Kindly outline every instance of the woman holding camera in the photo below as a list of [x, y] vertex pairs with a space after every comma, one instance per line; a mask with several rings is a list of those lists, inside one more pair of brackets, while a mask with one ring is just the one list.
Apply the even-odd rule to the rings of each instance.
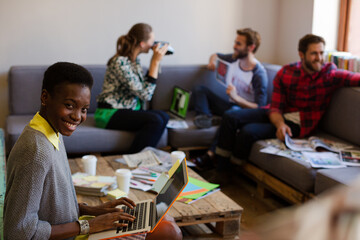
[[[140, 151], [147, 146], [155, 147], [160, 139], [170, 117], [165, 112], [158, 110], [145, 110], [145, 102], [150, 101], [155, 91], [159, 68], [160, 63], [167, 50], [168, 45], [166, 44], [160, 48], [158, 44], [154, 45], [154, 34], [150, 25], [143, 23], [138, 23], [133, 26], [126, 35], [120, 36], [117, 42], [116, 51], [115, 55], [109, 59], [108, 63], [102, 91], [97, 99], [98, 104], [98, 108], [95, 113], [95, 117], [96, 125], [101, 128], [131, 131], [136, 132], [135, 138], [130, 148], [129, 153], [135, 153]], [[149, 71], [144, 75], [138, 56], [140, 53], [148, 53], [151, 48], [154, 52], [150, 62]]]

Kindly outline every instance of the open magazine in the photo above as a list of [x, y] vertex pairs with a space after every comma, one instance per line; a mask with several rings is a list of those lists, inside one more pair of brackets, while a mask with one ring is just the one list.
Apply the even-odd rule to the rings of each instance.
[[325, 151], [338, 152], [341, 150], [337, 148], [329, 141], [324, 140], [313, 136], [306, 140], [307, 139], [293, 139], [287, 134], [286, 133], [285, 139], [285, 143], [288, 148], [294, 151]]
[[228, 77], [227, 77], [229, 73], [230, 69], [230, 63], [223, 60], [219, 58], [217, 59], [216, 72], [216, 79], [222, 84], [226, 86], [228, 85], [227, 81]]

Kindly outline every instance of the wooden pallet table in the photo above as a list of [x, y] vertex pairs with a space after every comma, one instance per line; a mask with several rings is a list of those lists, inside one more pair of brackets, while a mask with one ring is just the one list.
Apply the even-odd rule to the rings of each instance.
[[[215, 193], [197, 201], [191, 204], [187, 204], [179, 202], [175, 202], [168, 214], [172, 216], [180, 227], [190, 226], [194, 225], [205, 224], [212, 230], [212, 234], [201, 234], [198, 236], [192, 236], [192, 239], [233, 239], [239, 235], [240, 221], [243, 208], [220, 191]], [[112, 176], [114, 175], [114, 171], [119, 168], [126, 168], [126, 165], [116, 162], [115, 159], [120, 158], [120, 154], [113, 156], [105, 156], [107, 157], [98, 156], [97, 169], [97, 175]], [[137, 201], [156, 197], [153, 193], [144, 192], [136, 189], [131, 189], [129, 196], [132, 200]], [[90, 205], [96, 205], [108, 200], [103, 196], [102, 198], [82, 195], [77, 195], [78, 201], [81, 202], [85, 202]], [[83, 166], [80, 158], [76, 158], [74, 159], [69, 159], [69, 162], [72, 174], [83, 170]], [[188, 170], [189, 176], [205, 181], [204, 179], [195, 172], [189, 168]]]

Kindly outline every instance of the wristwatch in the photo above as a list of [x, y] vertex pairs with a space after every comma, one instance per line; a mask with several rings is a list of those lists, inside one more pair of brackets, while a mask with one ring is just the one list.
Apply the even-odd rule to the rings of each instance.
[[89, 233], [90, 232], [90, 228], [88, 220], [78, 220], [77, 222], [79, 223], [80, 227], [80, 235], [85, 235]]

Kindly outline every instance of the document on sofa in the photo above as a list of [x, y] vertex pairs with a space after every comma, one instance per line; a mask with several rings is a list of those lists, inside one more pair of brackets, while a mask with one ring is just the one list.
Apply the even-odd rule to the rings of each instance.
[[321, 139], [317, 137], [311, 137], [308, 139], [293, 139], [287, 134], [286, 133], [285, 139], [285, 143], [288, 148], [294, 151], [325, 151], [338, 152], [340, 151], [339, 146], [339, 144], [336, 144], [330, 141], [325, 139]]
[[340, 151], [340, 156], [343, 163], [348, 166], [360, 166], [360, 151], [348, 150]]
[[342, 162], [338, 153], [328, 152], [305, 152], [307, 151], [303, 152], [302, 153], [307, 160], [311, 165], [314, 168], [343, 168], [347, 166]]

